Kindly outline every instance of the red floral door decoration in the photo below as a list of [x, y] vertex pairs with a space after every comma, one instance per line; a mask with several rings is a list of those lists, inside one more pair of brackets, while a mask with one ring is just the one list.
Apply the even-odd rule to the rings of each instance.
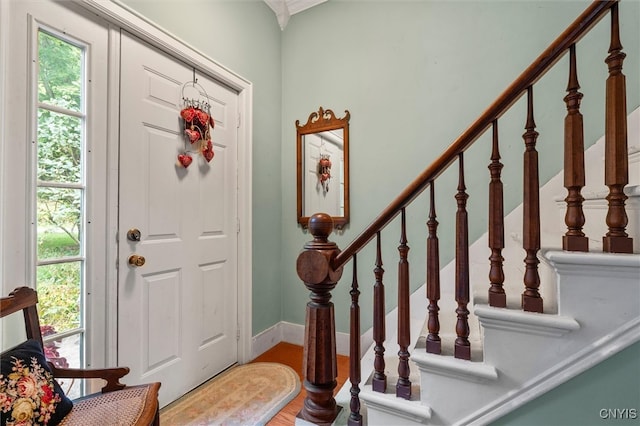
[[[211, 132], [215, 126], [215, 122], [213, 117], [210, 112], [210, 105], [207, 100], [209, 99], [205, 90], [194, 78], [194, 81], [185, 83], [182, 88], [182, 96], [183, 108], [180, 112], [180, 116], [183, 122], [185, 146], [183, 152], [178, 155], [178, 164], [186, 169], [192, 163], [193, 159], [192, 154], [201, 154], [208, 164], [214, 157], [213, 145], [211, 138]], [[185, 89], [191, 89], [197, 91], [197, 97], [191, 98], [185, 96]]]
[[331, 178], [331, 166], [332, 164], [330, 160], [330, 155], [326, 154], [322, 154], [319, 161], [318, 168], [318, 176], [324, 192], [326, 194], [329, 190], [329, 182]]

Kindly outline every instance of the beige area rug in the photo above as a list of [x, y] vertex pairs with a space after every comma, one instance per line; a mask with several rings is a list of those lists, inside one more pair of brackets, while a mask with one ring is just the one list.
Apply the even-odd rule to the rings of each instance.
[[160, 411], [160, 423], [164, 426], [200, 425], [263, 425], [300, 392], [300, 381], [296, 372], [288, 366], [276, 363], [258, 362], [234, 367], [214, 378], [165, 407]]

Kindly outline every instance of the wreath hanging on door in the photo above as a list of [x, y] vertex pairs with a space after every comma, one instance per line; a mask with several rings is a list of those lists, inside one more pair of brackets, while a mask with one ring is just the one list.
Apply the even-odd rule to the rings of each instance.
[[[213, 158], [214, 154], [211, 136], [211, 132], [215, 125], [214, 119], [210, 112], [210, 104], [206, 101], [209, 99], [205, 89], [194, 79], [193, 81], [185, 83], [182, 88], [182, 98], [183, 108], [180, 112], [180, 116], [183, 122], [185, 146], [184, 151], [178, 155], [178, 162], [182, 167], [186, 168], [192, 163], [193, 159], [192, 154], [201, 154], [208, 164]], [[184, 91], [190, 87], [197, 92], [198, 96], [194, 98], [186, 97]]]
[[323, 191], [325, 195], [329, 190], [329, 182], [331, 178], [331, 167], [332, 165], [329, 154], [321, 154], [320, 159], [318, 164], [318, 168], [317, 172]]

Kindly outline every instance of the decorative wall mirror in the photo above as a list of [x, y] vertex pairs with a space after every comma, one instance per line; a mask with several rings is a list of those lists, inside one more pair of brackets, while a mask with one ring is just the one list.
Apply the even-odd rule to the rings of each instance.
[[318, 111], [310, 114], [306, 124], [302, 125], [296, 119], [297, 141], [297, 214], [298, 222], [306, 229], [310, 216], [316, 213], [326, 213], [333, 217], [335, 229], [341, 229], [348, 223], [349, 217], [349, 125], [350, 113], [346, 109], [344, 118], [337, 118], [332, 110], [320, 107]]

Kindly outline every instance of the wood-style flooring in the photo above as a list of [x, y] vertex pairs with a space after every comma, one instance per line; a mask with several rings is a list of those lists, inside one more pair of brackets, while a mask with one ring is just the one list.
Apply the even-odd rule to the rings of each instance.
[[[275, 362], [287, 365], [294, 369], [298, 373], [302, 384], [304, 379], [302, 375], [303, 347], [284, 342], [281, 342], [269, 350], [252, 361], [253, 362]], [[295, 424], [296, 416], [302, 408], [306, 392], [303, 385], [302, 385], [300, 394], [295, 398], [267, 423], [268, 426], [290, 426]], [[337, 360], [337, 368], [338, 372], [336, 392], [341, 388], [349, 376], [349, 357], [338, 355]]]

